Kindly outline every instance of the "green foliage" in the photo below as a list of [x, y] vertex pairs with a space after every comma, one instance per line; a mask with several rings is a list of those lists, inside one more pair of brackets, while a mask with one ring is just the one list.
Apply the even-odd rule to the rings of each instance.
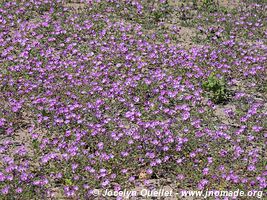
[[39, 149], [40, 142], [37, 140], [33, 140], [32, 143], [33, 148], [35, 149]]
[[66, 177], [65, 181], [66, 185], [70, 185], [69, 186], [73, 184], [72, 180], [71, 179], [67, 179]]
[[162, 19], [164, 15], [163, 12], [159, 11], [155, 11], [151, 14], [153, 14], [153, 19], [157, 22], [161, 21], [159, 20]]
[[216, 0], [203, 0], [202, 7], [202, 9], [204, 9], [210, 12], [216, 12], [218, 8], [218, 4], [214, 1]]
[[170, 7], [168, 3], [169, 2], [166, 2], [159, 5], [159, 9], [158, 7], [155, 11], [152, 12], [152, 17], [155, 22], [158, 22], [166, 18], [167, 18], [167, 17], [170, 13], [171, 12]]
[[225, 102], [228, 98], [228, 93], [226, 87], [225, 80], [223, 79], [219, 79], [215, 74], [211, 74], [208, 78], [206, 82], [205, 80], [202, 85], [204, 90], [208, 91], [209, 93], [209, 98], [211, 98], [214, 103], [221, 103]]

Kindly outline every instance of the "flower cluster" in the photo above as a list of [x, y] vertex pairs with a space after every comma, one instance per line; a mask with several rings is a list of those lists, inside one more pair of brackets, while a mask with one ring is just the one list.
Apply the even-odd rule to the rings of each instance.
[[[175, 178], [182, 189], [189, 186], [200, 189], [208, 188], [213, 189], [242, 188], [246, 190], [262, 190], [267, 187], [266, 177], [267, 171], [265, 147], [267, 143], [266, 120], [267, 109], [266, 96], [266, 45], [259, 40], [255, 42], [255, 37], [262, 39], [266, 38], [266, 25], [263, 18], [264, 5], [248, 4], [244, 12], [242, 6], [231, 14], [213, 13], [208, 20], [212, 25], [205, 30], [216, 42], [190, 48], [184, 48], [176, 41], [179, 30], [176, 26], [166, 27], [165, 19], [171, 15], [171, 5], [166, 1], [151, 1], [131, 0], [123, 1], [117, 0], [89, 1], [81, 2], [79, 9], [61, 0], [3, 1], [0, 8], [0, 188], [0, 197], [24, 199], [52, 197], [60, 193], [69, 197], [89, 198], [95, 188], [110, 188], [118, 190], [145, 182], [152, 177]], [[207, 80], [210, 74], [215, 74], [219, 79], [224, 78], [231, 95], [230, 100], [224, 104], [217, 104], [208, 98], [202, 84], [203, 80]], [[140, 179], [140, 168], [148, 175]], [[157, 13], [151, 17], [150, 10]], [[199, 17], [200, 24], [205, 20]], [[154, 23], [152, 27], [145, 23]]]

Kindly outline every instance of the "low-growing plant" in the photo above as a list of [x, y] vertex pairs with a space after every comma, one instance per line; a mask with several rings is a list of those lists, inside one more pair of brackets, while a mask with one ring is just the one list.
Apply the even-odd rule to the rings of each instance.
[[216, 12], [218, 8], [218, 4], [219, 3], [215, 2], [215, 0], [203, 0], [202, 7], [202, 9], [204, 9], [210, 12]]
[[[267, 187], [266, 178], [265, 123], [266, 81], [264, 76], [266, 61], [264, 39], [266, 28], [264, 5], [240, 5], [234, 12], [227, 7], [227, 14], [221, 10], [217, 2], [216, 12], [212, 13], [202, 5], [203, 1], [195, 0], [195, 9], [188, 0], [183, 0], [184, 5], [169, 3], [165, 0], [91, 1], [83, 5], [80, 11], [76, 2], [66, 6], [64, 1], [46, 0], [20, 1], [4, 0], [0, 5], [0, 25], [2, 30], [0, 37], [0, 200], [19, 199], [93, 199], [95, 189], [120, 191], [150, 184], [152, 179], [158, 179], [158, 186], [168, 184], [176, 189], [221, 190], [232, 189], [262, 191]], [[199, 27], [199, 45], [184, 43], [176, 44], [180, 37], [191, 32], [184, 32], [175, 23], [184, 24], [193, 28]], [[216, 103], [225, 103], [228, 99], [228, 89], [236, 94], [231, 97], [231, 105], [215, 107], [212, 99]], [[203, 95], [209, 97], [209, 101], [203, 102]]]
[[228, 98], [228, 92], [226, 88], [226, 84], [224, 78], [218, 78], [213, 72], [208, 78], [206, 81], [204, 81], [202, 85], [204, 89], [208, 92], [209, 92], [208, 96], [211, 98], [214, 103], [224, 103]]
[[159, 5], [159, 9], [158, 7], [155, 11], [152, 12], [152, 17], [155, 22], [158, 22], [166, 18], [167, 18], [171, 11], [170, 7], [168, 3], [169, 2], [166, 2]]

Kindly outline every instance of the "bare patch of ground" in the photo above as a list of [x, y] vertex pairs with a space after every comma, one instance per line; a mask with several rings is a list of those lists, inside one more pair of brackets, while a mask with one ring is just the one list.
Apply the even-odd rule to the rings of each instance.
[[86, 4], [84, 3], [77, 3], [73, 2], [71, 3], [66, 3], [65, 6], [66, 7], [74, 9], [76, 11], [81, 12], [86, 6]]
[[231, 8], [232, 9], [237, 7], [240, 3], [240, 1], [238, 0], [219, 0], [218, 2], [220, 6], [226, 7], [227, 8]]

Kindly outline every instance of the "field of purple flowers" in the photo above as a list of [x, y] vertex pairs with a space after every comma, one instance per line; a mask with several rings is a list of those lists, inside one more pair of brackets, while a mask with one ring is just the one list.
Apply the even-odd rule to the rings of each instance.
[[93, 199], [92, 193], [94, 189], [108, 189], [119, 190], [149, 184], [151, 180], [171, 180], [177, 191], [189, 188], [197, 190], [232, 190], [236, 189], [264, 191], [266, 196], [267, 179], [267, 72], [267, 4], [265, 0], [244, 0], [236, 4], [226, 5], [224, 1], [202, 0], [183, 1], [173, 0], [89, 0], [77, 3], [59, 0], [1, 0], [0, 5], [0, 199], [28, 200], [33, 199], [59, 199], [65, 197], [72, 199]]

